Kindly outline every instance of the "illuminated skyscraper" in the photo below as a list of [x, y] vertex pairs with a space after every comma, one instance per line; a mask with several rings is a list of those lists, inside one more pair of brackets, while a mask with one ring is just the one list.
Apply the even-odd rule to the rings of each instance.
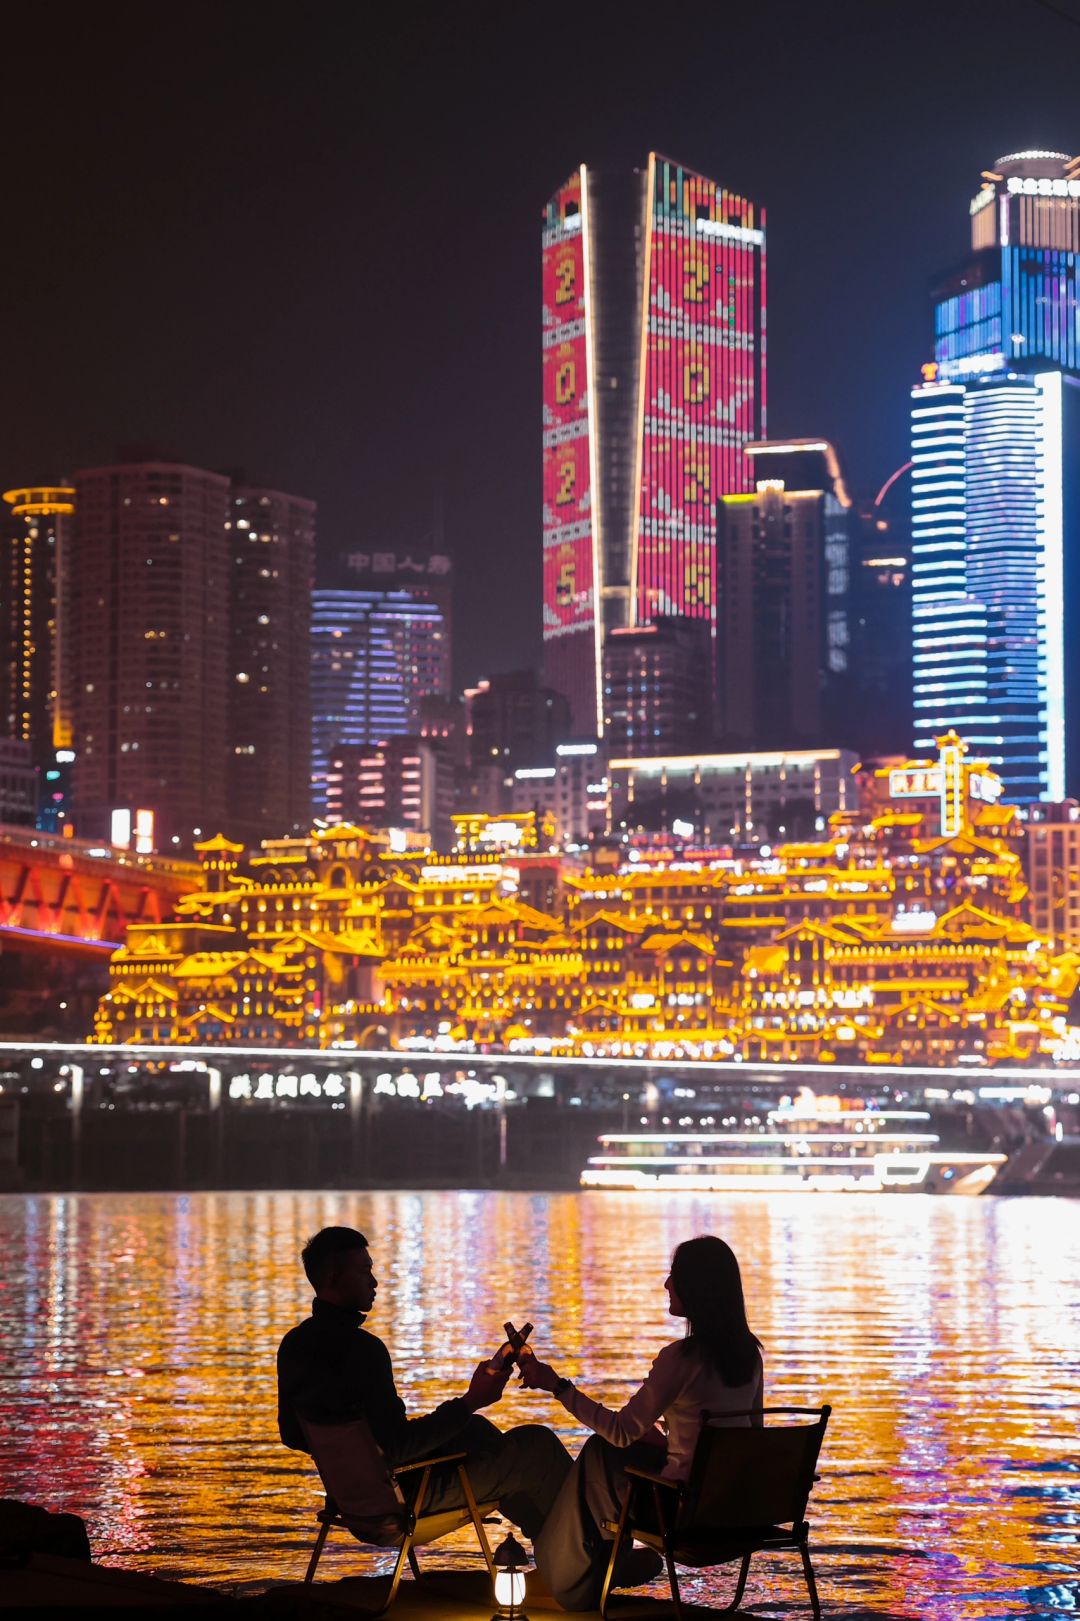
[[935, 736], [952, 727], [995, 767], [1011, 800], [1060, 799], [1080, 789], [1080, 642], [1065, 604], [1075, 602], [1080, 574], [1080, 160], [1044, 151], [999, 158], [971, 205], [972, 254], [942, 280], [934, 292], [934, 362], [924, 368], [924, 382], [913, 391], [912, 432], [913, 481], [912, 553], [914, 730], [916, 751], [929, 751]]
[[605, 743], [612, 754], [620, 757], [682, 754], [712, 742], [712, 686], [710, 625], [700, 620], [660, 616], [649, 625], [612, 630], [606, 638], [603, 663], [605, 711]]
[[427, 696], [449, 697], [451, 669], [450, 623], [450, 559], [443, 553], [354, 552], [348, 555], [334, 574], [335, 586], [314, 591], [311, 630], [311, 687], [312, 709], [311, 782], [317, 815], [328, 815], [327, 776], [335, 751], [362, 746], [365, 750], [396, 736], [420, 732], [421, 700]]
[[5, 520], [0, 563], [0, 736], [26, 743], [39, 780], [39, 810], [42, 826], [55, 827], [63, 817], [63, 781], [67, 778], [72, 746], [68, 566], [75, 489], [65, 485], [26, 487], [5, 491], [3, 499], [11, 509]]
[[1000, 158], [982, 176], [982, 187], [970, 204], [971, 252], [963, 262], [940, 278], [932, 293], [934, 309], [934, 358], [941, 378], [958, 378], [1018, 366], [1080, 370], [1080, 158], [1047, 151], [1027, 151]]
[[200, 830], [219, 830], [227, 811], [228, 653], [230, 550], [226, 542], [230, 484], [227, 476], [158, 459], [87, 469], [76, 474], [77, 509], [69, 572], [75, 652], [75, 820], [79, 834], [108, 840], [115, 812], [153, 811], [157, 847], [189, 846]]
[[606, 632], [672, 615], [703, 619], [715, 626], [715, 508], [719, 495], [750, 489], [751, 470], [741, 453], [744, 443], [762, 436], [765, 424], [765, 248], [763, 209], [653, 152], [644, 169], [622, 174], [599, 173], [584, 165], [567, 179], [545, 207], [542, 232], [543, 304], [544, 669], [546, 682], [570, 699], [575, 731], [603, 732], [602, 655]]
[[311, 667], [310, 634], [316, 511], [314, 502], [273, 490], [235, 484], [232, 490], [227, 528], [231, 545], [230, 605], [229, 784], [230, 829], [233, 835], [250, 842], [310, 826]]
[[850, 741], [852, 560], [857, 520], [833, 445], [824, 440], [794, 439], [750, 444], [744, 456], [757, 486], [752, 494], [727, 494], [720, 500], [716, 566], [719, 640], [717, 733], [727, 747], [778, 748]]

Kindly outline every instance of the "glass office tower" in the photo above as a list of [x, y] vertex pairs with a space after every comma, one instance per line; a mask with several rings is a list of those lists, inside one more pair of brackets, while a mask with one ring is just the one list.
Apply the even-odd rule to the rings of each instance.
[[913, 391], [913, 691], [916, 751], [926, 753], [940, 733], [953, 728], [1000, 773], [1011, 801], [1056, 800], [1080, 792], [1080, 647], [1065, 607], [1080, 586], [1080, 369], [1077, 365], [1080, 159], [1034, 151], [999, 159], [971, 205], [972, 251], [965, 263], [942, 279], [934, 293], [934, 362], [924, 368], [924, 382]]
[[605, 633], [671, 615], [706, 620], [716, 630], [716, 502], [721, 494], [750, 490], [751, 471], [742, 446], [763, 436], [765, 421], [765, 211], [717, 184], [653, 153], [642, 170], [610, 175], [582, 166], [560, 187], [545, 208], [543, 222], [543, 625], [545, 682], [568, 696], [578, 733], [603, 733], [602, 660]]
[[312, 601], [311, 691], [313, 712], [311, 770], [312, 794], [317, 816], [327, 813], [327, 773], [334, 750], [362, 745], [367, 747], [419, 730], [421, 698], [449, 693], [450, 653], [447, 618], [439, 601], [427, 600], [411, 590], [388, 589], [316, 589]]

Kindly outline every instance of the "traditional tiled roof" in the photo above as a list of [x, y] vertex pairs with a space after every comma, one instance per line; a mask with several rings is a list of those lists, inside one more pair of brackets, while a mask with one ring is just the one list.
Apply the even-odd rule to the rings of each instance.
[[245, 846], [228, 840], [221, 832], [212, 837], [194, 844], [195, 851], [200, 854], [207, 853], [228, 853], [240, 856], [244, 853]]

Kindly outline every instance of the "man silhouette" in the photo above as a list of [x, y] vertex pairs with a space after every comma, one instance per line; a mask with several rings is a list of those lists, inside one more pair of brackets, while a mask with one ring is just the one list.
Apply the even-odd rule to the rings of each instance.
[[[396, 1389], [390, 1356], [383, 1342], [362, 1326], [374, 1303], [378, 1286], [366, 1237], [352, 1228], [329, 1226], [310, 1239], [302, 1252], [304, 1270], [315, 1291], [311, 1316], [285, 1334], [277, 1352], [279, 1433], [286, 1447], [308, 1451], [301, 1420], [317, 1424], [338, 1424], [364, 1417], [392, 1468], [444, 1451], [464, 1451], [471, 1485], [478, 1501], [498, 1501], [502, 1513], [535, 1539], [570, 1467], [571, 1458], [555, 1434], [543, 1425], [522, 1425], [503, 1433], [478, 1412], [501, 1398], [510, 1370], [492, 1373], [488, 1359], [477, 1365], [465, 1394], [444, 1402], [426, 1415], [410, 1419]], [[432, 1472], [424, 1513], [435, 1513], [465, 1505], [455, 1465], [443, 1465]]]

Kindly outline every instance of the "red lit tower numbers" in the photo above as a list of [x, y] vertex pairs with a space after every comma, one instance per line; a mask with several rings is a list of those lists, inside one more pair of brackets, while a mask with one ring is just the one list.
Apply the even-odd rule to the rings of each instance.
[[545, 209], [543, 240], [543, 413], [544, 641], [570, 636], [593, 636], [592, 530], [583, 225], [581, 176], [575, 173]]
[[749, 467], [740, 451], [759, 431], [759, 402], [755, 400], [753, 360], [756, 335], [754, 252], [760, 250], [761, 233], [753, 227], [753, 207], [712, 183], [658, 158], [653, 178], [651, 246], [647, 268], [649, 289], [638, 557], [638, 618], [642, 622], [662, 613], [712, 619], [715, 607], [715, 508], [719, 496], [748, 489]]

